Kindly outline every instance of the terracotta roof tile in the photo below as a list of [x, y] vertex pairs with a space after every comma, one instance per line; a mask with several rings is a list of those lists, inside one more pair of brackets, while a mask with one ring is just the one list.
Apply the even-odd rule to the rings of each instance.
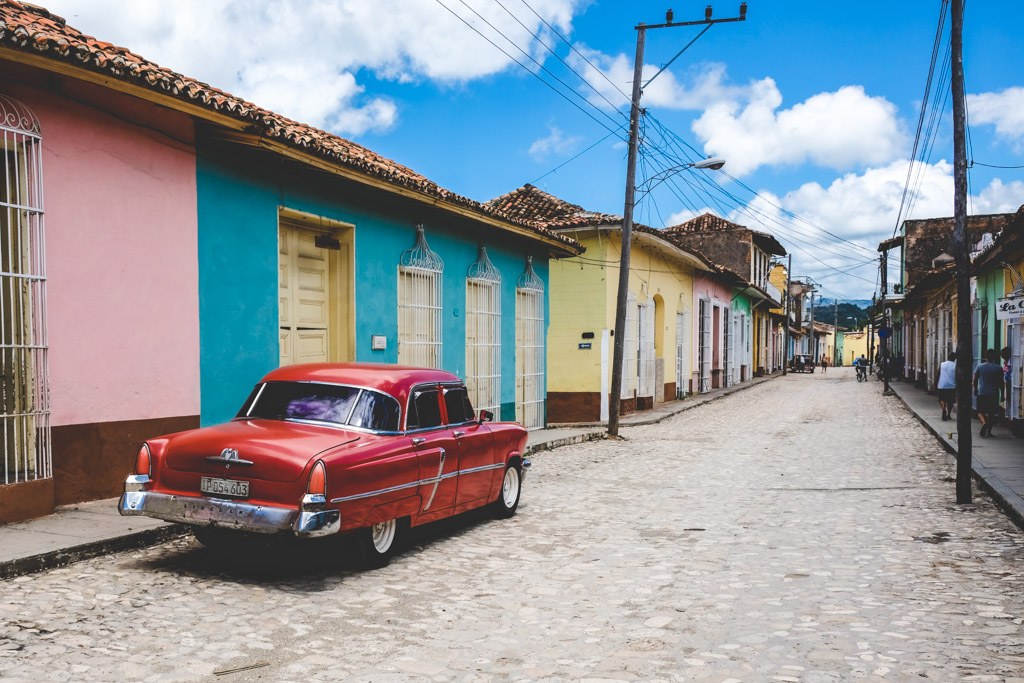
[[66, 20], [43, 8], [14, 0], [0, 0], [0, 46], [37, 54], [148, 89], [219, 114], [228, 116], [250, 125], [252, 131], [370, 176], [441, 199], [529, 230], [565, 245], [568, 251], [579, 253], [582, 249], [576, 241], [565, 235], [560, 235], [541, 225], [533, 223], [447, 190], [410, 169], [353, 142], [306, 124], [300, 123], [194, 79], [158, 65], [126, 49], [84, 34], [67, 24]]

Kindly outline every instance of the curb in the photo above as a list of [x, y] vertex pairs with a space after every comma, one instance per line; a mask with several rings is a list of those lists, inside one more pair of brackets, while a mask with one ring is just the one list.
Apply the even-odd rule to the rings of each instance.
[[[1017, 527], [1024, 531], [1024, 500], [1013, 491], [1004, 485], [997, 477], [991, 476], [988, 468], [972, 459], [972, 477], [979, 487], [992, 497], [997, 505]], [[910, 406], [899, 393], [893, 392], [908, 411], [934, 436], [943, 448], [955, 458], [958, 456], [957, 449], [936, 429], [914, 410]]]
[[[624, 428], [657, 424], [680, 413], [705, 405], [740, 391], [749, 389], [784, 376], [780, 373], [763, 378], [756, 382], [749, 381], [724, 389], [719, 393], [711, 397], [690, 401], [683, 400], [684, 404], [669, 413], [640, 420], [631, 420], [627, 422], [620, 420], [620, 428]], [[600, 434], [604, 434], [603, 429], [607, 427], [606, 423], [592, 423], [556, 423], [549, 426], [554, 429], [561, 428], [567, 429], [603, 428]]]
[[141, 531], [82, 544], [0, 563], [0, 579], [6, 579], [59, 567], [110, 553], [146, 547], [183, 536], [189, 533], [185, 524], [167, 524]]

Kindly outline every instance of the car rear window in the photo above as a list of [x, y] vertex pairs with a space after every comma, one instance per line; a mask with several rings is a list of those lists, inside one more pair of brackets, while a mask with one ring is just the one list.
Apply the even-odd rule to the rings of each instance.
[[364, 428], [376, 431], [398, 431], [400, 409], [397, 400], [379, 392], [341, 385], [299, 382], [268, 382], [256, 387], [236, 417], [245, 418], [309, 421]]

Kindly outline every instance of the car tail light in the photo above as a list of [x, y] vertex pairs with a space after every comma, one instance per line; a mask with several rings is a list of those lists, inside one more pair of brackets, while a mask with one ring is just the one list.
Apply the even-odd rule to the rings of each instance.
[[150, 476], [152, 463], [151, 453], [147, 443], [143, 443], [137, 455], [135, 467], [135, 474]]
[[326, 474], [325, 467], [322, 461], [318, 461], [314, 466], [310, 475], [307, 493], [312, 494], [326, 495]]

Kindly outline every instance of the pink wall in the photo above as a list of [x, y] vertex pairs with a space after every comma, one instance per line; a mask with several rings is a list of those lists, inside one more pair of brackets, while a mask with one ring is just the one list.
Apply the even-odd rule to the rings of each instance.
[[[196, 167], [191, 124], [187, 118], [112, 94], [99, 93], [99, 108], [40, 89], [5, 87], [7, 92], [27, 104], [40, 119], [44, 147], [44, 173], [48, 335], [52, 420], [54, 426], [199, 414], [199, 368]], [[124, 120], [140, 121], [171, 132], [170, 136]]]

